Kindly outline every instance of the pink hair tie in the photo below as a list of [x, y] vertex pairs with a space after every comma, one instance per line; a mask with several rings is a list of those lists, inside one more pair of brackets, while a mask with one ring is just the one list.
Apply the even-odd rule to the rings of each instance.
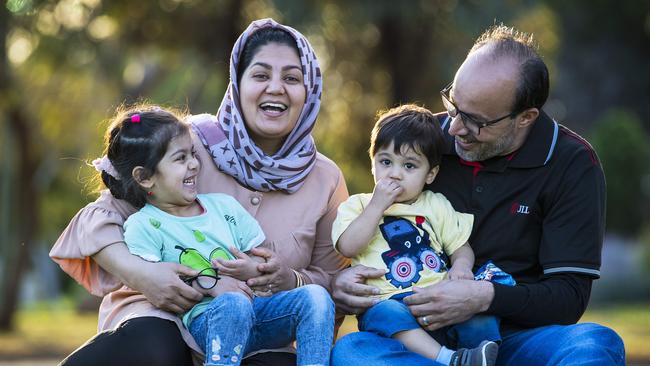
[[134, 123], [139, 123], [141, 119], [140, 120], [140, 116], [139, 114], [135, 114], [131, 116], [131, 122]]
[[110, 175], [115, 179], [120, 180], [120, 175], [113, 166], [109, 158], [105, 154], [103, 157], [92, 160], [92, 164], [97, 171], [101, 173], [103, 171]]

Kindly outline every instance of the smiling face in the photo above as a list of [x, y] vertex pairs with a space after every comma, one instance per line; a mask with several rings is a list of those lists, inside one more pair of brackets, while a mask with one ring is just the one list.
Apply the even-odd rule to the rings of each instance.
[[395, 202], [410, 204], [416, 201], [423, 189], [425, 184], [429, 184], [433, 182], [438, 171], [438, 167], [431, 168], [425, 155], [420, 153], [407, 145], [402, 145], [399, 153], [394, 152], [394, 142], [387, 146], [378, 148], [372, 160], [372, 171], [375, 183], [382, 179], [389, 179], [397, 183], [403, 190], [397, 198]]
[[[518, 73], [516, 64], [511, 60], [502, 60], [495, 62], [483, 49], [469, 55], [458, 71], [450, 95], [453, 102], [459, 109], [477, 119], [487, 121], [511, 113], [517, 85]], [[480, 134], [473, 134], [463, 125], [460, 113], [452, 120], [449, 130], [450, 135], [455, 136], [455, 149], [459, 156], [468, 161], [482, 161], [497, 156], [507, 155], [520, 147], [525, 136], [525, 131], [519, 128], [519, 114], [513, 118], [506, 118], [492, 125], [480, 129]]]
[[173, 138], [169, 144], [166, 153], [156, 167], [154, 176], [140, 183], [153, 194], [148, 197], [148, 202], [166, 212], [178, 216], [190, 216], [196, 213], [197, 204], [196, 199], [197, 194], [196, 181], [200, 168], [200, 164], [196, 157], [190, 134], [186, 133]]
[[299, 57], [294, 49], [286, 45], [275, 43], [269, 43], [259, 48], [248, 67], [244, 70], [239, 86], [242, 111], [248, 133], [253, 140], [266, 154], [271, 155], [278, 151], [286, 138], [295, 126], [305, 103], [306, 91], [303, 82], [303, 74]]

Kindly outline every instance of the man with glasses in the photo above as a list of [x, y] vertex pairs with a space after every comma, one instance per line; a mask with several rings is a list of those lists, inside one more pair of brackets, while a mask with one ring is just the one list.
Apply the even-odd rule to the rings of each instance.
[[[477, 267], [490, 260], [515, 278], [517, 285], [512, 287], [486, 281], [447, 280], [426, 288], [414, 289], [415, 294], [404, 299], [422, 326], [443, 343], [452, 347], [470, 347], [474, 345], [455, 344], [454, 336], [441, 330], [445, 326], [461, 322], [478, 313], [500, 316], [503, 340], [499, 350], [498, 365], [625, 365], [623, 342], [613, 330], [594, 324], [576, 324], [587, 307], [593, 280], [599, 278], [600, 256], [604, 229], [605, 185], [603, 172], [595, 152], [584, 139], [552, 119], [542, 109], [548, 95], [549, 84], [547, 67], [538, 54], [532, 36], [501, 25], [490, 28], [478, 38], [450, 84], [440, 92], [446, 112], [437, 115], [449, 141], [437, 178], [429, 188], [446, 196], [457, 211], [474, 214], [474, 224], [470, 243], [475, 252]], [[435, 365], [431, 361], [409, 352], [392, 339], [382, 339], [371, 333], [359, 332], [344, 336], [334, 347], [331, 363], [336, 366], [348, 364], [397, 365]], [[374, 289], [364, 284], [366, 279], [383, 276], [383, 271], [357, 265], [342, 272], [333, 281], [333, 294], [339, 310], [358, 315], [372, 304]]]

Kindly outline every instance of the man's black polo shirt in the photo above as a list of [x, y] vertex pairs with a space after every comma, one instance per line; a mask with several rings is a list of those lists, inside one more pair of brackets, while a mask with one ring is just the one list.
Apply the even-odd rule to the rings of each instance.
[[[511, 155], [493, 158], [482, 162], [466, 162], [456, 155], [453, 139], [448, 133], [450, 120], [446, 114], [437, 115], [448, 143], [438, 176], [429, 188], [446, 196], [457, 211], [474, 214], [474, 225], [470, 241], [476, 257], [475, 269], [489, 259], [513, 276], [520, 285], [515, 288], [495, 285], [495, 298], [488, 312], [501, 316], [520, 326], [530, 326], [551, 323], [568, 323], [576, 321], [586, 306], [590, 290], [591, 280], [599, 277], [600, 257], [604, 230], [605, 186], [603, 171], [592, 147], [583, 139], [542, 112], [534, 124], [523, 146]], [[545, 316], [534, 316], [536, 311], [558, 313]], [[552, 304], [553, 300], [565, 305]]]

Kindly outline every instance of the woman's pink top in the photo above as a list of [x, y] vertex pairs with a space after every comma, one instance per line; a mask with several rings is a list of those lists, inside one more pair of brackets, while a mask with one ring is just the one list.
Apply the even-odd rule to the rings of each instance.
[[[271, 249], [281, 257], [284, 264], [300, 272], [307, 283], [319, 284], [329, 290], [332, 276], [347, 265], [349, 261], [334, 251], [331, 239], [331, 229], [339, 204], [348, 198], [348, 194], [343, 175], [338, 167], [322, 154], [318, 154], [316, 165], [299, 191], [291, 195], [280, 192], [256, 192], [243, 187], [228, 175], [218, 171], [210, 156], [195, 137], [194, 141], [202, 166], [198, 181], [199, 193], [219, 192], [229, 194], [239, 201], [246, 210], [258, 220], [266, 236], [263, 246]], [[104, 297], [99, 312], [98, 331], [113, 329], [131, 317], [154, 316], [171, 320], [178, 325], [183, 337], [191, 348], [199, 352], [199, 348], [181, 322], [178, 316], [159, 309], [150, 304], [142, 294], [122, 285], [117, 278], [102, 269], [90, 256], [110, 245], [123, 242], [123, 224], [126, 218], [136, 210], [124, 201], [113, 198], [108, 191], [103, 191], [99, 198], [79, 211], [59, 238], [50, 252], [50, 256], [67, 273], [94, 295]]]

